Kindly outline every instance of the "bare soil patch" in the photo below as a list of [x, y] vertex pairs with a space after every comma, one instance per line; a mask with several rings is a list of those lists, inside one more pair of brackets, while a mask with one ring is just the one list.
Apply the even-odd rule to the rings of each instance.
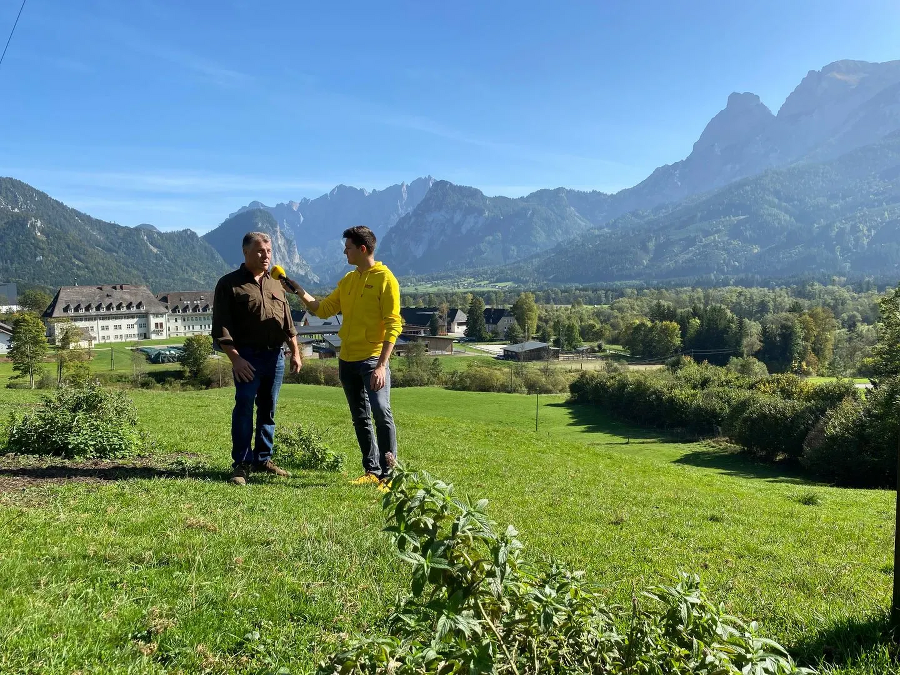
[[100, 483], [111, 481], [158, 478], [197, 478], [210, 477], [210, 471], [198, 461], [198, 456], [193, 454], [170, 455], [163, 457], [153, 456], [135, 457], [119, 460], [86, 459], [82, 460], [67, 460], [55, 457], [10, 454], [0, 455], [0, 493], [17, 492], [32, 487], [73, 482]]

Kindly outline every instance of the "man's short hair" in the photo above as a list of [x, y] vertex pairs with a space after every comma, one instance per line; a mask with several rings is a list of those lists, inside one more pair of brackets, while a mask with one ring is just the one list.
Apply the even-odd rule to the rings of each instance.
[[263, 243], [271, 243], [271, 238], [267, 233], [255, 231], [253, 232], [249, 232], [244, 235], [242, 242], [242, 249], [245, 253], [250, 247], [254, 241], [259, 241]]
[[362, 226], [356, 226], [346, 229], [342, 234], [342, 238], [348, 239], [357, 247], [365, 245], [369, 253], [374, 253], [377, 239], [374, 234], [368, 227]]

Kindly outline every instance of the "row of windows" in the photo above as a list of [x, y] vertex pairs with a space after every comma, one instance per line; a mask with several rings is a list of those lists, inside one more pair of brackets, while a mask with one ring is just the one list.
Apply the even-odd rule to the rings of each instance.
[[80, 313], [98, 311], [98, 312], [111, 311], [134, 310], [142, 311], [145, 307], [141, 301], [136, 305], [130, 302], [126, 304], [119, 302], [115, 306], [111, 303], [105, 305], [99, 304], [95, 307], [88, 305], [83, 307], [79, 304], [73, 308], [68, 304], [62, 308], [64, 313]]

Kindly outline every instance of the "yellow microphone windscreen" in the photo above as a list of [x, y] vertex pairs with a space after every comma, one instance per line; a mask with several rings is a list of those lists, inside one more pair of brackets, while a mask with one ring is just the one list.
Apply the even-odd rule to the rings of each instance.
[[286, 276], [284, 269], [278, 265], [274, 265], [271, 269], [270, 273], [271, 279], [278, 280]]

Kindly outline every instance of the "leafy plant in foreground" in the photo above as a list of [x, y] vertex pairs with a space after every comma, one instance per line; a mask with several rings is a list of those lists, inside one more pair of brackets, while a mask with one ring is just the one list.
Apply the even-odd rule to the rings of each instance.
[[135, 405], [123, 392], [107, 389], [96, 383], [88, 383], [83, 386], [63, 386], [51, 395], [46, 395], [35, 409], [24, 414], [12, 413], [7, 428], [6, 451], [21, 454], [49, 455], [70, 458], [82, 457], [105, 458], [123, 457], [136, 454], [144, 447], [146, 439], [138, 427]]
[[276, 427], [274, 453], [287, 465], [302, 469], [320, 470], [338, 472], [343, 468], [345, 457], [341, 454], [334, 451], [325, 443], [315, 426], [296, 424]]
[[527, 564], [515, 529], [511, 526], [501, 533], [486, 514], [487, 499], [474, 502], [454, 497], [453, 488], [423, 472], [412, 473], [399, 466], [390, 491], [383, 498], [388, 527], [401, 559], [413, 567], [410, 595], [397, 604], [386, 634], [356, 640], [320, 666], [319, 675], [359, 673], [425, 674], [494, 673], [529, 675], [540, 673], [574, 673], [659, 675], [697, 673], [712, 675], [781, 675], [813, 672], [796, 666], [781, 646], [758, 636], [756, 623], [746, 625], [706, 599], [698, 577], [683, 574], [676, 585], [656, 587], [634, 599], [630, 609], [606, 605], [599, 590], [585, 582], [582, 574], [556, 564], [542, 570]]

